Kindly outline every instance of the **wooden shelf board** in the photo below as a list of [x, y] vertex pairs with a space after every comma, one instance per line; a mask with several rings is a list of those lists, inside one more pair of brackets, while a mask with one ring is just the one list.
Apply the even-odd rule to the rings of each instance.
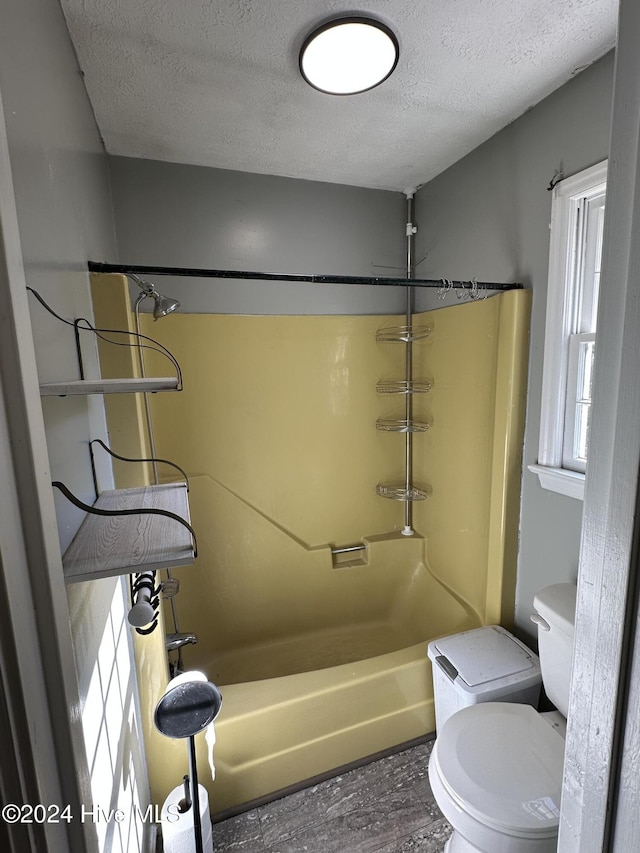
[[[70, 583], [192, 564], [194, 560], [193, 542], [190, 532], [176, 520], [161, 515], [147, 514], [105, 517], [88, 513], [76, 535], [63, 556], [64, 579]], [[123, 509], [156, 508], [170, 511], [190, 522], [187, 490], [184, 482], [102, 492], [96, 502], [95, 507], [108, 510]]]
[[113, 379], [77, 380], [40, 384], [40, 396], [56, 396], [79, 395], [123, 393], [166, 391], [177, 390], [178, 382], [177, 377], [161, 377], [157, 378], [135, 378]]

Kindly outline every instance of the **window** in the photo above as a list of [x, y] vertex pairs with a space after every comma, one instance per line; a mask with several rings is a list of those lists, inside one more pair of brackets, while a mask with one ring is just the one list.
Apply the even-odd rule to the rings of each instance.
[[607, 166], [606, 161], [558, 183], [553, 191], [542, 397], [541, 429], [538, 463], [528, 468], [537, 474], [543, 487], [577, 498], [583, 498], [588, 449], [593, 367], [596, 348], [596, 325], [602, 251]]
[[[104, 618], [104, 629], [97, 649], [85, 642], [80, 644], [83, 693], [82, 723], [91, 785], [92, 802], [83, 804], [82, 822], [92, 823], [97, 833], [97, 849], [102, 853], [129, 853], [149, 849], [152, 832], [150, 817], [153, 811], [150, 801], [142, 738], [141, 714], [136, 697], [136, 681], [131, 633], [125, 615], [127, 588], [124, 577], [116, 581], [111, 601], [104, 596], [106, 582], [79, 598], [77, 616], [84, 619], [88, 613], [96, 627]], [[122, 814], [114, 818], [117, 810]]]

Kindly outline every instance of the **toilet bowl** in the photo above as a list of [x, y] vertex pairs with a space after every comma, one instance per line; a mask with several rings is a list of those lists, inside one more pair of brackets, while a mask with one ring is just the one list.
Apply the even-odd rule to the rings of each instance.
[[486, 851], [490, 853], [549, 853], [556, 850], [563, 766], [564, 738], [543, 716], [530, 706], [510, 703], [485, 703], [458, 711], [444, 724], [434, 746], [429, 766], [429, 780], [438, 805], [457, 832], [447, 849], [447, 853], [462, 851]]
[[[550, 691], [561, 708], [551, 713], [540, 713], [530, 705], [505, 702], [486, 702], [461, 709], [448, 718], [438, 733], [429, 762], [429, 779], [436, 802], [454, 830], [444, 853], [555, 853], [557, 846], [565, 742], [564, 735], [571, 662], [570, 652], [575, 608], [575, 585], [561, 584], [543, 589], [534, 599], [535, 617], [540, 636], [540, 659], [543, 681], [546, 688], [545, 671], [549, 677]], [[545, 656], [554, 665], [545, 669]], [[561, 657], [564, 666], [557, 665]]]

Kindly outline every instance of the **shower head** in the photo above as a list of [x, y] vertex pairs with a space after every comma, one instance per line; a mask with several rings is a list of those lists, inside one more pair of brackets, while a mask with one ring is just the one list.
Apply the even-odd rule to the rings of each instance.
[[156, 289], [153, 284], [140, 278], [134, 274], [129, 275], [142, 290], [141, 298], [150, 297], [154, 299], [153, 315], [155, 320], [166, 316], [180, 307], [180, 302], [175, 299], [161, 295]]
[[154, 296], [155, 302], [153, 313], [154, 319], [158, 319], [167, 315], [180, 307], [180, 302], [173, 298], [157, 294]]

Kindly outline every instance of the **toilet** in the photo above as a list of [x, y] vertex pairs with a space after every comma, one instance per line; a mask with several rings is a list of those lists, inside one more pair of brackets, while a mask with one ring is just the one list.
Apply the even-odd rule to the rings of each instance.
[[535, 597], [532, 620], [537, 624], [541, 673], [546, 694], [557, 710], [540, 713], [530, 705], [505, 702], [486, 702], [462, 708], [447, 719], [438, 734], [429, 763], [429, 779], [436, 802], [454, 830], [445, 848], [445, 853], [555, 853], [557, 847], [560, 800], [562, 785], [566, 724], [572, 659], [576, 596], [576, 585], [558, 584], [542, 589]]

